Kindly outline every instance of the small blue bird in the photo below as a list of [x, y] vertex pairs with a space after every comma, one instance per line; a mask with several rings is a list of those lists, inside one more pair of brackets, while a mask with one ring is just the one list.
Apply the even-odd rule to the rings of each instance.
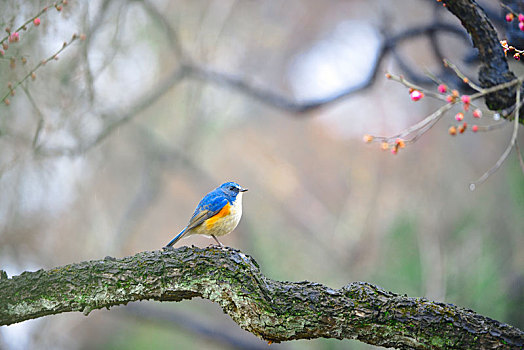
[[246, 189], [234, 182], [226, 182], [219, 187], [207, 194], [200, 202], [194, 212], [187, 226], [174, 238], [165, 247], [170, 247], [183, 237], [194, 234], [203, 234], [213, 237], [218, 244], [223, 247], [222, 243], [217, 238], [217, 236], [222, 236], [227, 234], [234, 230], [239, 223], [242, 213], [242, 196]]

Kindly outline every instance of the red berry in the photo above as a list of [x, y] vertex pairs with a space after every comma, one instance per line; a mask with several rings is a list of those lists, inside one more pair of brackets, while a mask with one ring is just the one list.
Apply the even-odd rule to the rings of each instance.
[[464, 114], [461, 112], [460, 112], [455, 115], [455, 119], [458, 121], [462, 121], [464, 118]]
[[425, 95], [421, 92], [417, 90], [413, 90], [412, 92], [411, 90], [410, 96], [413, 101], [417, 101], [423, 98], [424, 96]]
[[405, 141], [402, 139], [401, 138], [397, 138], [395, 141], [395, 145], [400, 148], [405, 148]]
[[514, 18], [514, 15], [511, 13], [507, 13], [509, 14], [506, 14], [505, 18], [507, 22], [511, 22]]
[[39, 26], [41, 21], [40, 20], [38, 17], [34, 19], [33, 22], [35, 26]]
[[472, 131], [475, 132], [479, 131], [478, 130], [478, 125], [473, 125], [472, 127]]
[[524, 14], [520, 13], [519, 12], [518, 17], [519, 22], [524, 22]]
[[438, 91], [441, 93], [445, 93], [447, 90], [447, 86], [444, 84], [440, 84], [438, 87]]
[[523, 31], [524, 31], [524, 22], [520, 21], [518, 25], [520, 30]]
[[476, 118], [481, 118], [482, 116], [482, 111], [479, 109], [475, 109], [473, 112], [473, 117]]
[[11, 34], [10, 33], [8, 41], [11, 43], [14, 42], [18, 42], [20, 38], [19, 37], [19, 33], [17, 32], [15, 32]]
[[463, 95], [461, 98], [462, 101], [464, 106], [463, 106], [465, 111], [467, 111], [469, 110], [470, 102], [471, 101], [470, 96], [466, 95]]

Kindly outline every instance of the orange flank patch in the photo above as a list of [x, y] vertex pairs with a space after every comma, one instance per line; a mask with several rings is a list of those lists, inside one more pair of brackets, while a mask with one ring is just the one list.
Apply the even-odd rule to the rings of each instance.
[[213, 228], [217, 221], [226, 216], [230, 214], [231, 210], [231, 206], [228, 202], [217, 214], [210, 218], [205, 221], [205, 225], [208, 230]]

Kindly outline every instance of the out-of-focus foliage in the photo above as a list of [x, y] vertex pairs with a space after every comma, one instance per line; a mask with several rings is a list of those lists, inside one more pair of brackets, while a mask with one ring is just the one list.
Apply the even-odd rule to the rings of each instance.
[[[222, 241], [253, 256], [269, 278], [298, 281], [306, 279], [338, 288], [355, 279], [374, 283], [394, 292], [450, 302], [522, 328], [524, 320], [519, 308], [524, 304], [524, 180], [513, 154], [504, 167], [476, 191], [470, 192], [467, 185], [492, 166], [508, 142], [511, 127], [482, 134], [467, 133], [454, 138], [447, 134], [454, 112], [416, 143], [394, 156], [362, 142], [362, 134], [392, 134], [430, 114], [439, 105], [427, 98], [414, 104], [404, 88], [379, 78], [370, 89], [305, 114], [288, 113], [221, 84], [192, 76], [179, 77], [174, 73], [186, 62], [235, 76], [258, 88], [291, 98], [324, 98], [333, 91], [360, 82], [382, 40], [381, 30], [391, 33], [438, 19], [459, 26], [458, 21], [431, 1], [262, 1], [69, 1], [60, 13], [53, 7], [40, 16], [41, 24], [20, 32], [20, 42], [10, 43], [0, 62], [0, 95], [8, 91], [8, 82], [14, 84], [42, 60], [56, 53], [74, 33], [86, 35], [36, 71], [36, 80], [27, 79], [0, 109], [0, 267], [12, 274], [110, 255], [121, 256], [163, 247], [186, 223], [202, 195], [228, 179], [250, 188], [244, 198], [244, 215], [239, 227]], [[240, 329], [213, 304], [197, 301], [168, 304], [140, 303], [138, 310], [96, 311], [87, 318], [79, 314], [53, 316], [0, 329], [0, 345], [8, 349], [30, 348], [107, 349], [229, 348], [266, 345]], [[406, 65], [419, 72], [441, 69], [428, 40], [416, 37], [396, 48]], [[46, 1], [29, 2], [7, 1], [0, 4], [0, 25], [15, 28], [51, 3]], [[438, 39], [444, 54], [474, 78], [476, 65], [463, 63], [470, 50], [463, 40], [445, 33]], [[271, 346], [281, 348], [319, 349], [370, 348], [353, 341], [315, 340]], [[178, 244], [205, 246], [214, 242], [194, 235]], [[403, 72], [389, 55], [378, 71]], [[498, 13], [492, 2], [480, 2]]]

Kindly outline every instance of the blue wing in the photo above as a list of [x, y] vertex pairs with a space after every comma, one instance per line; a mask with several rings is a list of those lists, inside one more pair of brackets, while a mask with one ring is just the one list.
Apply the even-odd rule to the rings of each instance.
[[165, 246], [169, 247], [176, 243], [179, 240], [190, 230], [198, 226], [208, 219], [212, 217], [218, 213], [228, 202], [228, 200], [223, 194], [220, 190], [214, 190], [206, 195], [200, 202], [194, 212], [187, 226], [174, 238]]

